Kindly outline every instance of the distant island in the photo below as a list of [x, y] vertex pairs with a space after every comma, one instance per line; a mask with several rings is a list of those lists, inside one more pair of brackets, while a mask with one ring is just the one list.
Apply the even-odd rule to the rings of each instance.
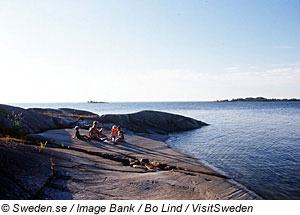
[[96, 101], [91, 100], [86, 103], [106, 103], [108, 102]]
[[228, 100], [229, 99], [223, 100], [218, 100], [215, 102], [289, 102], [300, 101], [300, 99], [293, 98], [289, 99], [277, 99], [275, 98], [269, 99], [262, 97], [255, 97], [257, 98], [252, 97], [248, 97], [246, 98], [240, 98]]

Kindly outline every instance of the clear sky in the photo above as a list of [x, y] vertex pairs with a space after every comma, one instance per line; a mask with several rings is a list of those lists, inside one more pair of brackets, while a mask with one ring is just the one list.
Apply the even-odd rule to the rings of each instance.
[[241, 97], [256, 96], [283, 98], [300, 97], [300, 0], [294, 0], [133, 0], [76, 0], [26, 1], [0, 0], [0, 103], [27, 102], [84, 102], [88, 100], [111, 101], [203, 101]]

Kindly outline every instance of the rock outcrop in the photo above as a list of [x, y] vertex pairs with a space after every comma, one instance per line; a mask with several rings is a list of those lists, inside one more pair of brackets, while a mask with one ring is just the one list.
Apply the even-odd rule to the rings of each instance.
[[29, 108], [28, 110], [42, 114], [47, 115], [52, 117], [58, 128], [69, 128], [73, 127], [77, 125], [82, 128], [89, 128], [94, 120], [98, 120], [99, 116], [98, 115], [88, 111], [83, 110], [79, 110], [68, 108], [50, 109], [52, 108]]
[[0, 165], [0, 199], [26, 199], [37, 198], [35, 197], [39, 192], [40, 190], [48, 184], [53, 176], [53, 168], [52, 159], [50, 154], [50, 150], [38, 151], [38, 147], [8, 142], [0, 142], [0, 156], [1, 160]]
[[34, 133], [41, 132], [46, 130], [58, 128], [57, 124], [56, 124], [54, 119], [50, 116], [38, 113], [28, 110], [22, 108], [5, 105], [0, 104], [0, 134], [8, 134], [13, 136], [20, 135], [25, 135], [30, 133]]
[[[260, 197], [246, 189], [229, 181], [227, 177], [217, 173], [198, 163], [196, 159], [172, 150], [167, 144], [159, 140], [150, 139], [132, 132], [148, 133], [152, 136], [168, 136], [159, 134], [166, 134], [170, 132], [183, 131], [198, 128], [207, 124], [190, 118], [173, 114], [154, 111], [142, 111], [134, 114], [106, 115], [99, 116], [90, 112], [71, 109], [26, 109], [4, 105], [0, 105], [0, 134], [25, 134], [27, 139], [5, 138], [0, 138], [0, 199], [260, 199]], [[126, 128], [125, 137], [126, 142], [116, 144], [100, 142], [94, 140], [88, 141], [73, 139], [75, 129], [57, 129], [79, 125], [83, 127], [90, 124], [94, 119], [106, 126], [116, 124]], [[81, 129], [81, 134], [87, 135], [89, 131]], [[109, 130], [104, 129], [104, 133], [109, 134]]]
[[61, 108], [57, 109], [47, 108], [29, 108], [26, 110], [29, 110], [40, 113], [45, 114], [63, 114], [68, 115], [66, 114], [78, 115], [95, 116], [95, 117], [99, 115], [96, 114], [88, 111], [82, 110], [80, 110], [68, 108]]
[[122, 127], [134, 132], [145, 133], [151, 133], [166, 134], [172, 132], [177, 132], [190, 130], [199, 128], [208, 124], [191, 118], [175, 114], [168, 113], [164, 112], [154, 111], [141, 111], [136, 113], [130, 114], [109, 114], [100, 116], [99, 121], [102, 123], [111, 123], [116, 124]]
[[[172, 150], [166, 143], [153, 140], [132, 134], [126, 134], [126, 141], [116, 145], [94, 141], [84, 141], [72, 138], [75, 129], [59, 129], [47, 131], [39, 134], [32, 134], [36, 136], [42, 136], [49, 141], [46, 147], [42, 148], [38, 146], [0, 141], [0, 199], [76, 199], [81, 200], [94, 199], [172, 199], [260, 199], [260, 197], [244, 188], [230, 182], [227, 178], [208, 169], [199, 163], [195, 159]], [[82, 129], [81, 134], [87, 134], [86, 130]]]
[[118, 125], [127, 130], [140, 133], [155, 134], [166, 134], [172, 132], [176, 132], [196, 129], [208, 124], [188, 117], [179, 115], [156, 111], [142, 111], [130, 114], [108, 114], [100, 116], [88, 111], [71, 109], [67, 108], [56, 109], [46, 108], [48, 109], [36, 108], [25, 109], [6, 105], [0, 105], [0, 134], [8, 134], [15, 136], [36, 133], [51, 129], [66, 128], [71, 128], [77, 125], [83, 128], [88, 128], [94, 120], [99, 121], [103, 127], [110, 128], [112, 124]]

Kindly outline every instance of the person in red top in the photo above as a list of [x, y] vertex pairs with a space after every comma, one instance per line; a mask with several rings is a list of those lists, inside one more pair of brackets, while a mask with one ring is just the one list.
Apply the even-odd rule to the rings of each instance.
[[111, 131], [111, 140], [112, 142], [116, 142], [115, 139], [116, 141], [118, 131], [117, 127], [114, 125], [113, 124]]

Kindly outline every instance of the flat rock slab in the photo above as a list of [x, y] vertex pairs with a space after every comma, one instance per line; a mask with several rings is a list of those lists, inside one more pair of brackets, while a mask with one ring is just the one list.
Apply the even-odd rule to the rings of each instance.
[[43, 186], [48, 183], [48, 180], [52, 177], [53, 173], [51, 165], [51, 157], [49, 153], [44, 150], [40, 152], [38, 147], [28, 146], [20, 144], [12, 143], [0, 142], [0, 155], [1, 159], [0, 166], [0, 199], [28, 199], [36, 195]]
[[[32, 135], [32, 136], [43, 139], [44, 141], [49, 140], [50, 144], [54, 144], [60, 147], [71, 147], [69, 148], [85, 151], [89, 153], [98, 152], [98, 153], [115, 155], [124, 156], [130, 158], [135, 158], [139, 160], [146, 159], [159, 162], [171, 166], [176, 166], [193, 171], [197, 172], [201, 172], [209, 174], [216, 174], [214, 171], [210, 170], [202, 165], [195, 159], [186, 155], [181, 154], [177, 152], [172, 149], [164, 142], [147, 138], [129, 133], [130, 134], [125, 134], [126, 138], [126, 142], [121, 142], [115, 145], [111, 143], [106, 143], [94, 140], [90, 141], [84, 141], [71, 138], [74, 134], [73, 129], [61, 129], [57, 130], [52, 130], [39, 134]], [[87, 134], [89, 133], [85, 130], [81, 130], [81, 134], [89, 135]]]
[[[166, 143], [159, 141], [132, 134], [125, 134], [126, 142], [120, 143], [116, 145], [95, 141], [83, 141], [76, 139], [72, 139], [74, 132], [72, 129], [62, 129], [58, 130], [53, 130], [34, 135], [34, 137], [50, 141], [43, 150], [53, 157], [54, 167], [54, 172], [53, 177], [50, 182], [39, 190], [38, 194], [35, 194], [35, 198], [42, 199], [261, 199], [256, 194], [239, 185], [234, 183], [202, 165], [195, 159], [177, 152], [168, 147]], [[175, 169], [167, 171], [160, 171], [150, 172], [143, 168], [134, 168], [126, 163], [126, 159], [135, 159], [147, 161], [152, 161], [175, 167]], [[81, 130], [81, 134], [87, 134], [87, 130]]]

